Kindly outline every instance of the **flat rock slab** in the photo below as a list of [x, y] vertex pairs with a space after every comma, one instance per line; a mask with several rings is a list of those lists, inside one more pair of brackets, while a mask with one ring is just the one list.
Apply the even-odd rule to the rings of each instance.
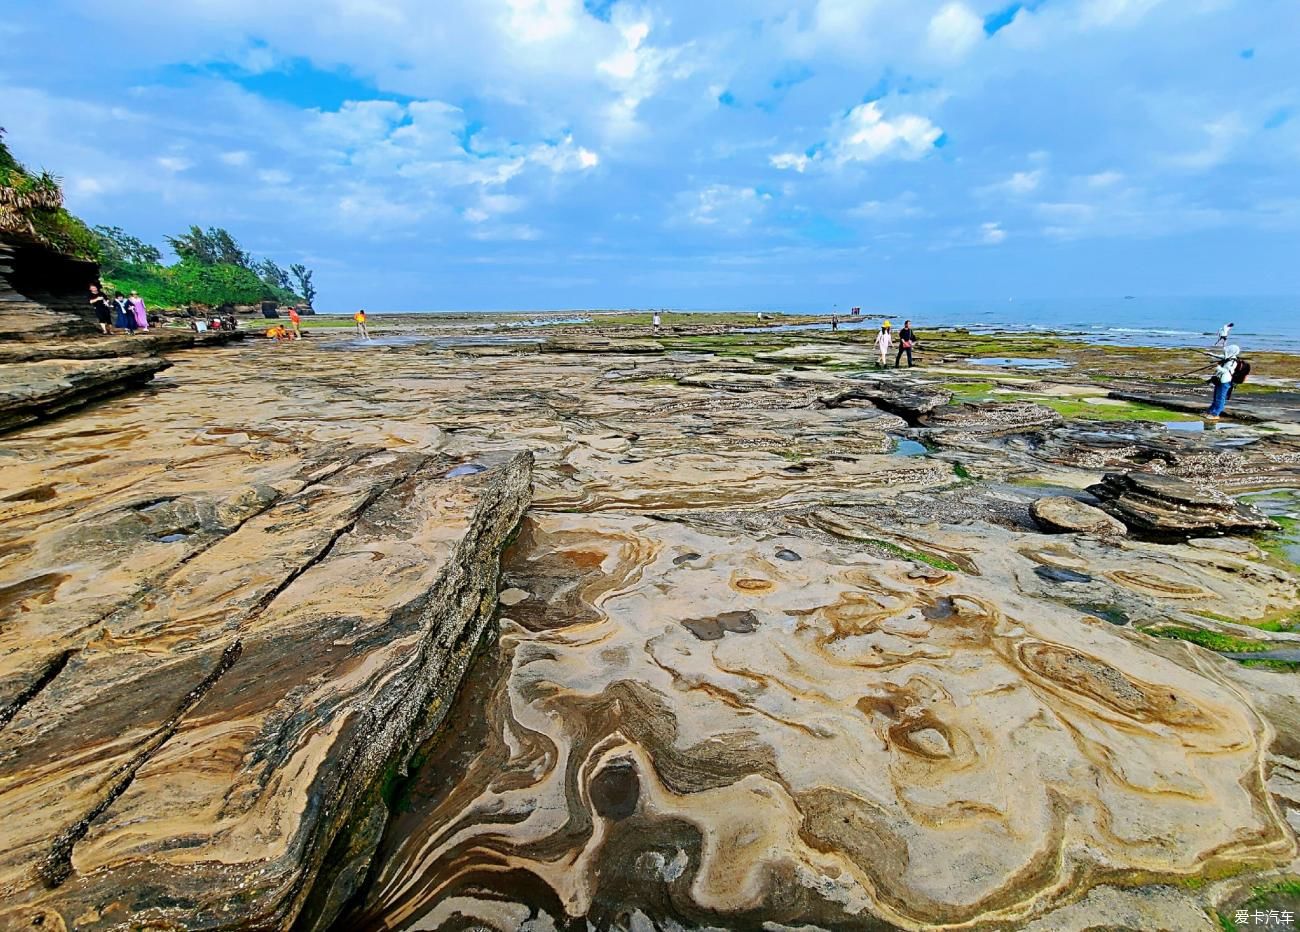
[[5, 431], [60, 415], [65, 412], [148, 382], [156, 373], [171, 365], [166, 360], [154, 356], [85, 360], [51, 359], [0, 366], [0, 431]]
[[154, 328], [134, 335], [119, 333], [106, 336], [101, 334], [75, 339], [0, 343], [0, 364], [31, 362], [54, 359], [67, 360], [104, 359], [127, 356], [145, 356], [186, 349], [224, 345], [245, 340], [251, 331], [209, 331], [202, 333], [184, 330]]
[[161, 579], [150, 598], [130, 600], [109, 614], [85, 646], [70, 650], [21, 697], [0, 737], [0, 811], [7, 813], [0, 876], [0, 928], [30, 928], [39, 917], [45, 928], [281, 928], [292, 924], [332, 841], [359, 800], [389, 767], [400, 766], [427, 713], [447, 704], [496, 601], [498, 554], [531, 497], [531, 455], [485, 457], [485, 470], [449, 478], [447, 458], [413, 453], [367, 454], [276, 502]]

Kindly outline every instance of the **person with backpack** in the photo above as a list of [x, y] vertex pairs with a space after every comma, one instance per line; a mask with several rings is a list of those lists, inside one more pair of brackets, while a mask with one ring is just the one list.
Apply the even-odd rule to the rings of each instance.
[[1226, 347], [1224, 354], [1215, 368], [1209, 380], [1213, 388], [1213, 398], [1204, 419], [1214, 421], [1219, 420], [1235, 386], [1244, 382], [1250, 371], [1250, 364], [1240, 357], [1240, 347], [1234, 344]]

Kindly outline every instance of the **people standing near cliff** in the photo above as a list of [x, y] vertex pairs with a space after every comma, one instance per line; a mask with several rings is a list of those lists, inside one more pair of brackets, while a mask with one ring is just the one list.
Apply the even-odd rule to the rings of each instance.
[[288, 315], [294, 335], [295, 339], [301, 338], [301, 318], [295, 306], [289, 306], [288, 311]]
[[112, 310], [110, 302], [101, 291], [97, 284], [91, 284], [89, 288], [90, 294], [89, 303], [98, 325], [102, 334], [107, 335], [111, 333]]
[[135, 320], [133, 312], [127, 298], [121, 291], [117, 291], [114, 298], [115, 318], [115, 326], [119, 329], [124, 329], [133, 335], [135, 331]]
[[1231, 322], [1224, 324], [1220, 329], [1214, 346], [1218, 346], [1222, 345], [1226, 347], [1229, 339], [1230, 333], [1235, 324]]
[[887, 356], [891, 346], [892, 341], [890, 328], [887, 326], [882, 326], [876, 339], [874, 344], [879, 354], [879, 367], [887, 367]]
[[129, 303], [137, 330], [148, 331], [149, 327], [145, 303], [135, 290], [132, 290], [130, 294]]
[[905, 321], [904, 325], [899, 335], [899, 343], [895, 363], [895, 368], [899, 368], [902, 356], [906, 352], [909, 368], [913, 367], [913, 349], [917, 341], [909, 319]]
[[657, 336], [660, 334], [661, 326], [661, 317], [660, 312], [656, 310], [653, 312], [652, 321], [653, 334]]
[[838, 315], [833, 313], [831, 321], [831, 328], [833, 332], [838, 331], [839, 322]]
[[364, 309], [360, 309], [354, 316], [354, 320], [356, 324], [358, 335], [366, 340], [371, 340], [370, 336], [368, 332], [367, 323], [367, 317]]
[[1214, 370], [1209, 380], [1213, 390], [1212, 402], [1205, 416], [1206, 420], [1218, 420], [1225, 408], [1235, 383], [1244, 380], [1244, 376], [1249, 370], [1248, 366], [1243, 370], [1239, 368], [1244, 364], [1239, 359], [1240, 349], [1236, 344], [1225, 347], [1223, 356]]

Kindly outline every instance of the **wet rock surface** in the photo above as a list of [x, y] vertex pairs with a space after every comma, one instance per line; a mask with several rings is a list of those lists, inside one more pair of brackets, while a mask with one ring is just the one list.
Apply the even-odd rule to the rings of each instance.
[[[1158, 423], [1085, 421], [1060, 412], [1058, 387], [1021, 379], [1009, 400], [958, 401], [945, 374], [853, 376], [853, 347], [744, 360], [666, 344], [664, 353], [540, 351], [540, 333], [499, 345], [457, 344], [440, 336], [367, 345], [341, 335], [177, 354], [149, 388], [7, 434], [0, 494], [0, 700], [1, 927], [134, 928], [534, 929], [859, 928], [1188, 928], [1295, 870], [1297, 718], [1291, 618], [1300, 577], [1272, 530], [1246, 536], [1044, 533], [1034, 503], [1078, 496], [1108, 473], [1184, 474], [1205, 489], [1269, 489], [1280, 521], [1300, 478], [1286, 425], [1174, 436]], [[531, 507], [495, 568], [527, 492], [521, 450], [533, 455]], [[915, 456], [897, 454], [900, 436], [922, 445]]]

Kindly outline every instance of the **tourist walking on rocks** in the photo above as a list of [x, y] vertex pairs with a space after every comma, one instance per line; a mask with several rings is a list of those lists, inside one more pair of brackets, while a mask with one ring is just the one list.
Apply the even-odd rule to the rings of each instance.
[[895, 363], [895, 368], [899, 368], [902, 356], [906, 352], [909, 368], [913, 367], [913, 349], [917, 341], [911, 326], [910, 320], [906, 320], [899, 336], [899, 343]]
[[90, 294], [89, 303], [102, 334], [108, 335], [111, 331], [112, 310], [110, 302], [102, 292], [97, 284], [91, 284], [89, 288]]
[[652, 317], [652, 322], [653, 334], [657, 336], [660, 334], [661, 326], [661, 316], [659, 311], [654, 311]]
[[133, 290], [130, 294], [129, 303], [137, 330], [148, 331], [149, 327], [146, 307], [144, 302], [139, 296], [137, 291]]
[[1213, 397], [1209, 408], [1205, 416], [1207, 420], [1218, 420], [1224, 409], [1230, 396], [1238, 370], [1240, 349], [1236, 344], [1226, 347], [1223, 356], [1214, 370], [1209, 381], [1213, 388]]
[[1230, 333], [1235, 324], [1230, 322], [1224, 324], [1220, 329], [1214, 346], [1227, 346]]
[[288, 307], [288, 315], [294, 335], [295, 339], [301, 338], [301, 318], [295, 306]]
[[879, 367], [887, 367], [887, 356], [891, 347], [892, 341], [890, 328], [886, 326], [882, 326], [876, 339], [874, 344], [879, 354]]
[[370, 340], [366, 321], [367, 319], [365, 309], [361, 309], [353, 316], [356, 323], [358, 335], [366, 340]]
[[831, 328], [834, 333], [838, 330], [839, 322], [837, 314], [833, 314], [831, 322]]

